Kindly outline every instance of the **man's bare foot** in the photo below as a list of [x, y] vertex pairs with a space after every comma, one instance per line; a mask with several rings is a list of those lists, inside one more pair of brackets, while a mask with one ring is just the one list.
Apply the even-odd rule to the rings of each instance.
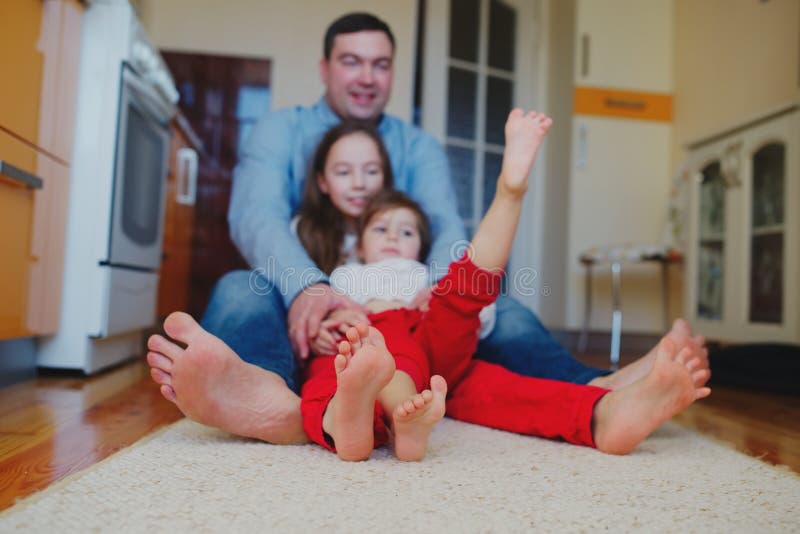
[[147, 360], [151, 367], [151, 376], [161, 387], [161, 393], [176, 405], [191, 420], [238, 435], [280, 444], [307, 443], [308, 439], [303, 431], [299, 397], [290, 390], [283, 379], [276, 374], [243, 361], [221, 340], [206, 331], [188, 314], [176, 312], [169, 315], [164, 322], [164, 329], [171, 338], [186, 345], [186, 349], [160, 335], [154, 335], [149, 338]]
[[[667, 339], [671, 341], [678, 351], [688, 347], [692, 357], [700, 360], [699, 370], [704, 370], [702, 386], [708, 381], [711, 375], [708, 357], [708, 352], [705, 346], [706, 341], [703, 335], [694, 335], [688, 322], [680, 318], [675, 320], [671, 329], [662, 339]], [[591, 385], [616, 390], [628, 386], [648, 374], [653, 367], [660, 343], [648, 353], [632, 363], [609, 375], [598, 377], [587, 383]]]
[[427, 389], [413, 396], [397, 407], [392, 415], [395, 453], [397, 458], [402, 461], [420, 461], [425, 457], [428, 439], [433, 428], [445, 415], [445, 399], [447, 392], [447, 385], [444, 378], [438, 375], [433, 375], [430, 380], [431, 390]]
[[552, 124], [552, 119], [541, 113], [534, 111], [526, 113], [516, 107], [510, 112], [505, 125], [505, 146], [498, 190], [516, 196], [522, 196], [527, 189], [528, 177], [539, 148], [547, 132]]
[[593, 435], [598, 449], [609, 454], [627, 454], [659, 426], [698, 399], [708, 396], [712, 390], [702, 385], [705, 381], [699, 358], [693, 356], [690, 348], [686, 347], [679, 350], [671, 340], [665, 338], [658, 345], [652, 369], [643, 378], [624, 388], [610, 392], [597, 402], [593, 416]]
[[369, 459], [374, 446], [373, 424], [375, 403], [379, 393], [391, 380], [395, 370], [394, 358], [387, 350], [383, 336], [378, 330], [362, 323], [346, 331], [347, 341], [341, 341], [334, 363], [337, 376], [337, 390], [330, 402], [323, 417], [323, 430], [332, 437], [339, 457], [347, 461], [359, 461]]

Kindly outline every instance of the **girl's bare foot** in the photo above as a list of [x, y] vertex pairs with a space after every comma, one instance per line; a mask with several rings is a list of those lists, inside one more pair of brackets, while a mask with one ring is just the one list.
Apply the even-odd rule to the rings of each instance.
[[707, 379], [707, 369], [702, 369], [700, 359], [694, 356], [688, 346], [679, 350], [671, 340], [665, 338], [658, 345], [652, 369], [643, 378], [624, 388], [610, 392], [599, 400], [595, 407], [593, 418], [593, 432], [596, 446], [601, 451], [612, 454], [627, 454], [659, 426], [696, 400], [708, 396], [711, 390], [703, 385]]
[[345, 461], [359, 461], [368, 459], [374, 447], [373, 422], [375, 404], [378, 394], [391, 379], [395, 370], [394, 359], [387, 349], [382, 334], [377, 330], [362, 323], [346, 331], [347, 341], [340, 342], [339, 353], [335, 358], [334, 364], [337, 376], [337, 391], [331, 400], [323, 417], [323, 430], [333, 438], [337, 453]]
[[309, 441], [303, 430], [299, 397], [290, 390], [280, 376], [243, 361], [220, 339], [207, 332], [188, 314], [176, 312], [169, 315], [164, 323], [164, 329], [171, 338], [186, 345], [185, 349], [163, 336], [154, 335], [149, 338], [147, 360], [151, 367], [151, 376], [158, 383], [165, 398], [175, 403], [186, 416], [194, 421], [230, 432], [234, 434], [280, 444], [305, 443]]
[[403, 461], [419, 461], [423, 459], [426, 451], [429, 436], [434, 426], [445, 416], [445, 399], [447, 391], [447, 385], [443, 377], [434, 374], [430, 379], [431, 388], [413, 396], [397, 407], [392, 415], [393, 421], [394, 445], [396, 457]]
[[[708, 357], [708, 351], [705, 346], [705, 337], [693, 334], [691, 327], [687, 321], [679, 318], [675, 320], [671, 329], [662, 339], [669, 339], [679, 351], [685, 348], [690, 350], [692, 357], [700, 360], [699, 369], [705, 369], [703, 386], [711, 376]], [[648, 353], [632, 363], [609, 375], [595, 378], [587, 384], [614, 390], [620, 389], [633, 383], [646, 375], [652, 369], [658, 350], [659, 344]]]

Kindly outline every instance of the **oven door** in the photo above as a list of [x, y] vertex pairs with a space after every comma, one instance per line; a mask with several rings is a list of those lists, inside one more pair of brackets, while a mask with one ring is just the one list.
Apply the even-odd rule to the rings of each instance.
[[114, 180], [108, 262], [112, 267], [131, 268], [139, 270], [157, 270], [160, 264], [166, 187], [170, 141], [169, 121], [175, 109], [165, 101], [155, 89], [140, 78], [128, 65], [123, 64], [114, 173]]

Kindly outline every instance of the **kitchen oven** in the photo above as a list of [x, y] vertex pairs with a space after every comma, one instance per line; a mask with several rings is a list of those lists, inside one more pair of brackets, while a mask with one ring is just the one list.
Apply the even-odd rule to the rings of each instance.
[[38, 366], [78, 369], [91, 373], [141, 352], [142, 330], [154, 325], [155, 319], [170, 138], [169, 123], [175, 112], [178, 93], [162, 60], [141, 29], [127, 0], [109, 0], [93, 3], [84, 15], [78, 88], [78, 97], [68, 216], [61, 326], [56, 335], [41, 338], [38, 343]]
[[143, 79], [125, 61], [122, 71], [113, 179], [113, 194], [108, 259], [108, 264], [113, 267], [151, 271], [157, 270], [160, 263], [164, 196], [170, 144], [169, 122], [173, 113], [172, 107], [153, 86]]

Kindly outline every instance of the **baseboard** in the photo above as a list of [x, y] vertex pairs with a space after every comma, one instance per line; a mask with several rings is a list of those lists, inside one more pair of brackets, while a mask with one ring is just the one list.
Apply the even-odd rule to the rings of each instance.
[[710, 350], [709, 358], [712, 371], [711, 385], [724, 385], [790, 395], [800, 396], [800, 345], [773, 343], [756, 343], [733, 345]]
[[35, 345], [33, 338], [19, 338], [0, 341], [0, 387], [7, 386], [19, 382], [34, 379], [37, 375]]

